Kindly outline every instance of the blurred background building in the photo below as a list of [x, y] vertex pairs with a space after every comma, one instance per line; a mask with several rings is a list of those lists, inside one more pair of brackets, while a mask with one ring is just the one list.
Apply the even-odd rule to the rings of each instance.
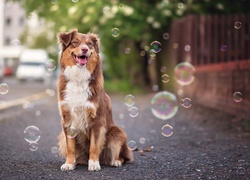
[[24, 28], [26, 25], [26, 18], [24, 9], [22, 8], [18, 2], [3, 0], [4, 1], [0, 1], [0, 34], [0, 57], [1, 61], [4, 61], [4, 74], [7, 75], [11, 75], [16, 67], [18, 62], [18, 59], [20, 55], [22, 48], [19, 38], [20, 36], [23, 32]]

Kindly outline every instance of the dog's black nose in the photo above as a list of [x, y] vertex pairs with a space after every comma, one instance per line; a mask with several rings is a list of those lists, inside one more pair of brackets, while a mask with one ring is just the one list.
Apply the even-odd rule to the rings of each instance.
[[88, 52], [88, 48], [84, 47], [81, 49], [84, 54], [86, 54]]

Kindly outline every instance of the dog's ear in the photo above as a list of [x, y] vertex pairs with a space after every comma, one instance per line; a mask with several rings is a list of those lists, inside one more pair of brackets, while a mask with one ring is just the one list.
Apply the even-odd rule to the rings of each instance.
[[74, 34], [78, 32], [78, 30], [76, 29], [74, 29], [69, 32], [63, 33], [59, 33], [57, 37], [58, 38], [58, 42], [62, 45], [61, 46], [63, 52], [69, 45], [71, 41], [74, 36]]
[[94, 47], [97, 53], [99, 54], [100, 46], [100, 39], [97, 34], [92, 33], [88, 33], [91, 39], [94, 43]]

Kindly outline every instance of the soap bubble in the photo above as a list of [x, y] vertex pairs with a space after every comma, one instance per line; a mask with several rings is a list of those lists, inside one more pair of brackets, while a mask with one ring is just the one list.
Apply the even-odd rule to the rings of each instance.
[[242, 23], [238, 21], [236, 21], [234, 25], [235, 29], [240, 29], [242, 25]]
[[135, 106], [131, 106], [133, 107], [129, 107], [128, 112], [129, 110], [129, 116], [133, 117], [137, 117], [139, 115], [139, 111], [137, 107]]
[[141, 144], [145, 144], [146, 140], [144, 137], [141, 137], [139, 140], [139, 141]]
[[165, 83], [169, 82], [169, 76], [167, 74], [163, 74], [162, 77], [162, 82]]
[[159, 93], [155, 94], [151, 101], [151, 110], [154, 116], [160, 119], [165, 120], [169, 119], [176, 115], [176, 114], [178, 110], [177, 102], [176, 97], [175, 95], [167, 91], [163, 91], [161, 92], [157, 92]]
[[32, 143], [29, 144], [29, 149], [32, 151], [36, 151], [38, 148], [38, 143], [36, 142]]
[[114, 37], [118, 37], [120, 33], [120, 30], [118, 28], [114, 28], [110, 31], [112, 32], [112, 36]]
[[149, 52], [150, 57], [152, 57], [152, 58], [156, 56], [156, 54], [154, 50], [152, 49], [150, 49]]
[[125, 96], [124, 101], [125, 105], [129, 107], [133, 106], [135, 103], [135, 97], [133, 95], [129, 94], [130, 95]]
[[242, 100], [242, 93], [240, 92], [235, 92], [233, 95], [233, 100], [236, 102], [241, 102]]
[[54, 154], [58, 154], [58, 147], [57, 146], [53, 146], [52, 148], [51, 146], [51, 153]]
[[137, 148], [137, 145], [135, 141], [134, 140], [130, 140], [127, 144], [129, 149], [133, 151], [134, 150]]
[[31, 126], [26, 127], [26, 129], [24, 131], [24, 139], [29, 143], [35, 143], [39, 140], [41, 136], [41, 132], [40, 132], [39, 128], [33, 125]]
[[48, 71], [54, 71], [56, 68], [56, 64], [55, 60], [51, 59], [49, 59], [46, 63], [46, 67]]
[[9, 91], [9, 86], [5, 83], [1, 83], [0, 86], [0, 94], [2, 94], [3, 95], [8, 93]]
[[20, 46], [21, 44], [20, 40], [16, 39], [14, 39], [11, 41], [11, 45], [14, 46]]
[[124, 8], [124, 4], [120, 3], [119, 6], [120, 9], [123, 9]]
[[188, 52], [191, 50], [191, 46], [189, 45], [185, 45], [184, 49], [187, 53]]
[[154, 53], [157, 53], [161, 51], [161, 43], [157, 41], [153, 41], [150, 45], [152, 50], [153, 50]]
[[162, 66], [160, 71], [163, 73], [166, 72], [166, 67], [164, 66]]
[[177, 64], [174, 70], [175, 76], [175, 80], [176, 78], [177, 83], [183, 86], [191, 84], [194, 80], [195, 79], [194, 75], [195, 69], [193, 65], [187, 62], [183, 62], [178, 64]]
[[221, 51], [224, 52], [227, 50], [227, 45], [221, 45]]
[[170, 36], [169, 33], [163, 33], [163, 38], [164, 40], [168, 40]]
[[104, 14], [106, 14], [110, 13], [110, 7], [108, 6], [104, 6], [103, 11]]
[[192, 105], [191, 99], [189, 98], [184, 98], [183, 100], [182, 98], [180, 102], [182, 106], [186, 108], [190, 108]]
[[75, 138], [77, 135], [77, 131], [75, 127], [70, 127], [68, 130], [67, 137], [70, 138]]
[[168, 137], [172, 136], [173, 132], [173, 127], [171, 125], [167, 124], [163, 126], [162, 129], [162, 135], [166, 137]]
[[128, 47], [126, 48], [125, 49], [125, 54], [130, 54], [131, 50], [132, 49]]

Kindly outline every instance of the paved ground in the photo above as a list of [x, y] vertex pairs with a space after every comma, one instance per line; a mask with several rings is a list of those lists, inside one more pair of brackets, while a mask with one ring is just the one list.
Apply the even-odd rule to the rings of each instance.
[[[135, 159], [133, 163], [124, 165], [119, 168], [115, 168], [103, 166], [101, 171], [97, 172], [87, 172], [87, 166], [77, 166], [76, 171], [64, 172], [59, 171], [63, 160], [50, 149], [56, 148], [57, 140], [57, 136], [61, 129], [55, 96], [34, 102], [34, 106], [23, 110], [21, 106], [4, 111], [5, 116], [0, 116], [0, 180], [29, 179], [109, 179], [119, 180], [120, 179], [153, 179], [177, 180], [182, 179], [210, 179], [245, 180], [250, 179], [250, 132], [247, 125], [250, 120], [242, 120], [222, 112], [194, 105], [189, 109], [179, 107], [178, 114], [168, 121], [163, 121], [156, 118], [152, 115], [150, 107], [150, 101], [154, 94], [148, 94], [146, 95], [136, 96], [136, 104], [140, 110], [139, 116], [135, 118], [131, 118], [128, 114], [127, 110], [123, 103], [124, 96], [116, 95], [111, 96], [113, 107], [113, 112], [116, 123], [120, 126], [124, 128], [128, 135], [128, 141], [133, 140], [137, 142], [138, 149], [134, 152]], [[34, 125], [40, 128], [41, 134], [41, 138], [38, 142], [38, 151], [29, 151], [29, 145], [24, 139], [23, 130], [30, 125]], [[167, 123], [173, 126], [174, 132], [171, 137], [164, 137], [161, 133], [161, 127]], [[140, 143], [140, 138], [145, 138], [145, 143]], [[41, 114], [37, 115], [38, 110]], [[150, 147], [154, 147], [149, 151]]]

